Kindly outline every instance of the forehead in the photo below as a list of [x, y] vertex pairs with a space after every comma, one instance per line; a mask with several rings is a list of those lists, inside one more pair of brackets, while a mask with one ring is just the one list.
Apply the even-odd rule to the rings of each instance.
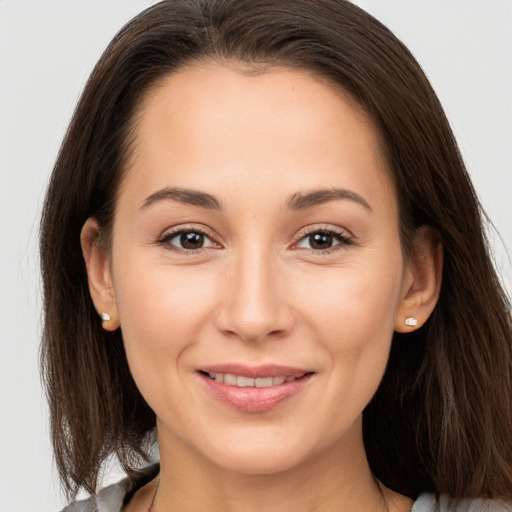
[[[137, 111], [136, 133], [141, 136], [143, 130], [148, 130], [149, 125], [161, 122], [168, 125], [172, 115], [181, 117], [175, 120], [183, 126], [195, 124], [196, 128], [213, 120], [220, 121], [224, 119], [232, 124], [237, 121], [242, 125], [266, 125], [268, 130], [279, 115], [282, 121], [294, 121], [291, 114], [307, 110], [307, 117], [303, 117], [301, 125], [290, 125], [290, 129], [298, 130], [305, 127], [308, 120], [326, 125], [338, 120], [336, 114], [350, 115], [351, 120], [367, 130], [371, 139], [367, 142], [380, 146], [379, 133], [371, 117], [351, 95], [328, 78], [311, 71], [280, 66], [246, 65], [231, 63], [204, 62], [189, 65], [161, 79], [145, 93]], [[260, 108], [264, 103], [275, 115], [269, 116], [267, 110]]]
[[379, 134], [372, 120], [350, 96], [323, 78], [302, 70], [279, 67], [259, 69], [255, 73], [233, 65], [202, 64], [184, 68], [166, 77], [147, 93], [140, 105], [134, 130], [133, 153], [124, 178], [134, 183], [136, 188], [148, 192], [160, 186], [178, 185], [184, 187], [216, 190], [224, 178], [235, 184], [240, 178], [239, 186], [256, 190], [273, 179], [276, 185], [286, 184], [288, 194], [301, 188], [338, 186], [344, 170], [351, 168], [352, 178], [358, 177], [362, 185], [377, 181], [389, 190], [393, 190], [380, 149]]

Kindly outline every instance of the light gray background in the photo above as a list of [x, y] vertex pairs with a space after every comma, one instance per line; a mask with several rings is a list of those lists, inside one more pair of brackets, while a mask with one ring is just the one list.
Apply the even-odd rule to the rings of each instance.
[[[38, 217], [46, 183], [61, 140], [79, 94], [92, 67], [111, 37], [129, 19], [143, 8], [155, 2], [150, 0], [0, 0], [0, 442], [0, 512], [57, 511], [64, 504], [52, 464], [47, 422], [47, 412], [38, 376], [38, 341], [40, 329], [40, 292], [37, 251]], [[491, 236], [505, 285], [512, 292], [511, 265], [505, 250], [512, 251], [512, 0], [359, 0], [360, 4], [388, 25], [411, 49], [427, 72], [447, 111], [480, 197], [502, 238]]]

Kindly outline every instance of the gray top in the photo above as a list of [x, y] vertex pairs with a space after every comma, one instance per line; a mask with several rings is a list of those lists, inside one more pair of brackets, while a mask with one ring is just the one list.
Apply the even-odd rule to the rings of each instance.
[[[445, 496], [438, 498], [432, 494], [424, 493], [414, 503], [410, 512], [512, 512], [512, 502], [506, 502], [493, 500], [477, 499], [453, 500]], [[126, 479], [118, 483], [111, 485], [100, 491], [97, 496], [92, 496], [86, 500], [74, 502], [63, 509], [61, 512], [121, 512], [123, 505], [124, 498], [129, 490], [129, 485]]]

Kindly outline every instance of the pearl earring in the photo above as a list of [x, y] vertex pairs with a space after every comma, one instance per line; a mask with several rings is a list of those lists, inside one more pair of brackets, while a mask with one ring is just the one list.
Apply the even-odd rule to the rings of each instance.
[[417, 319], [413, 317], [410, 317], [405, 319], [405, 323], [407, 326], [414, 327], [418, 324], [418, 320]]
[[102, 322], [110, 321], [111, 320], [111, 316], [107, 313], [106, 312], [102, 312], [100, 316], [101, 316]]

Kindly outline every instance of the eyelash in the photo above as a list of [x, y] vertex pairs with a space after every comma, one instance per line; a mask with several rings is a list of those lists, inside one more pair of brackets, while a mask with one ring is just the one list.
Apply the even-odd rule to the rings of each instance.
[[[319, 234], [330, 236], [340, 242], [326, 249], [317, 249], [300, 248], [295, 250], [301, 250], [312, 251], [315, 255], [330, 254], [343, 249], [354, 244], [353, 240], [343, 231], [330, 228], [318, 228], [301, 233], [294, 245], [298, 244], [309, 237]], [[221, 247], [213, 240], [212, 235], [204, 229], [192, 228], [181, 228], [167, 233], [158, 239], [157, 243], [179, 253], [190, 255], [197, 254], [210, 247], [203, 247], [195, 249], [188, 249], [171, 244], [170, 241], [178, 236], [189, 233], [195, 233], [203, 236], [211, 242], [213, 246]]]
[[304, 248], [305, 250], [310, 251], [315, 255], [331, 254], [354, 244], [353, 240], [350, 237], [345, 231], [331, 228], [318, 228], [300, 233], [298, 240], [294, 245], [296, 245], [310, 237], [318, 234], [330, 236], [340, 242], [326, 249], [312, 249]]
[[213, 245], [220, 247], [216, 242], [213, 242], [213, 238], [211, 234], [207, 231], [203, 229], [191, 227], [189, 228], [181, 228], [174, 231], [169, 232], [160, 237], [157, 241], [158, 244], [176, 252], [184, 254], [191, 255], [199, 253], [208, 247], [203, 247], [195, 249], [188, 249], [171, 244], [169, 243], [172, 239], [184, 234], [191, 233], [202, 235], [206, 239], [210, 240]]

